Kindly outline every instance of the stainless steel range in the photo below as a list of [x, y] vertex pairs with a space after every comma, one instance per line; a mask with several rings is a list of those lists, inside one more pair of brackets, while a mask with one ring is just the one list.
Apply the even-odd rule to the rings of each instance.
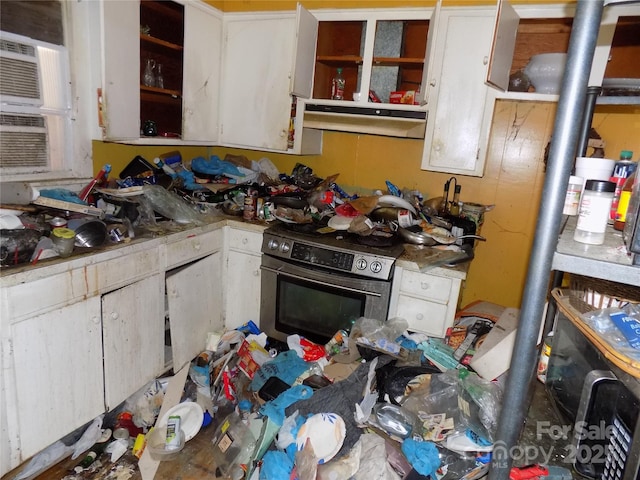
[[311, 226], [297, 225], [279, 225], [265, 229], [262, 248], [262, 279], [260, 323], [261, 329], [274, 338], [284, 341], [289, 334], [298, 334], [317, 342], [325, 342], [339, 330], [349, 330], [356, 319], [362, 317], [385, 320], [387, 316], [395, 261], [403, 253], [403, 245], [394, 237], [361, 237], [344, 232], [318, 233]]

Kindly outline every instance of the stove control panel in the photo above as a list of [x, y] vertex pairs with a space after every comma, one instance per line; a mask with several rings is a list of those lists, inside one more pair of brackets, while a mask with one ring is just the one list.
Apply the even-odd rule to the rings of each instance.
[[276, 235], [270, 235], [265, 233], [263, 241], [263, 253], [273, 256], [303, 263], [351, 273], [358, 275], [386, 280], [390, 278], [395, 258], [387, 258], [376, 255], [319, 245], [315, 243], [286, 238]]

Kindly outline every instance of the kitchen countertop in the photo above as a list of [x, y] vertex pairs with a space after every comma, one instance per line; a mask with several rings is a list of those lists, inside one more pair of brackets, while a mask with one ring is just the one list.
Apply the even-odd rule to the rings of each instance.
[[[261, 233], [271, 225], [263, 221], [248, 222], [234, 216], [221, 215], [210, 218], [207, 224], [200, 226], [195, 226], [191, 224], [179, 224], [171, 221], [160, 222], [154, 227], [146, 228], [133, 239], [117, 243], [109, 243], [101, 247], [91, 248], [76, 247], [72, 255], [66, 258], [56, 257], [42, 260], [35, 264], [23, 264], [13, 267], [1, 267], [0, 272], [0, 283], [5, 286], [32, 280], [62, 272], [72, 269], [118, 257], [122, 248], [129, 248], [130, 252], [151, 248], [162, 243], [170, 243], [230, 225], [234, 227]], [[465, 280], [470, 261], [450, 267], [440, 266], [432, 267], [426, 264], [432, 256], [433, 250], [429, 247], [424, 249], [424, 256], [415, 254], [411, 247], [416, 247], [410, 244], [403, 254], [398, 258], [396, 265], [408, 270], [453, 278]]]

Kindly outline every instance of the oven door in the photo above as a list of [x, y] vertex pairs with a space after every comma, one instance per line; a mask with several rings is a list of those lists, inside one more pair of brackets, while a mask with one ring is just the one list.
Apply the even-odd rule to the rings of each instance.
[[318, 343], [325, 343], [340, 329], [350, 330], [354, 321], [361, 317], [386, 320], [388, 311], [391, 287], [391, 281], [366, 278], [280, 259], [264, 254], [262, 258], [260, 324], [260, 328], [271, 337], [284, 341], [288, 335], [298, 334]]

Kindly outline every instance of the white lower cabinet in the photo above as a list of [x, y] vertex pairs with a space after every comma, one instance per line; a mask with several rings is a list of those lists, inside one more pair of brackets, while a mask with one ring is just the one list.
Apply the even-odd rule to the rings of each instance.
[[162, 302], [156, 301], [162, 298], [162, 275], [158, 273], [102, 296], [102, 323], [104, 356], [105, 402], [106, 410], [112, 410], [134, 393], [143, 385], [149, 382], [162, 373], [164, 366], [164, 307]]
[[100, 315], [100, 296], [94, 296], [85, 300], [11, 324], [8, 341], [9, 351], [4, 354], [4, 365], [10, 374], [4, 373], [5, 378], [7, 419], [6, 433], [3, 426], [2, 442], [9, 441], [11, 456], [1, 462], [3, 474], [10, 469], [70, 432], [102, 413], [105, 409], [102, 355], [102, 331]]
[[388, 318], [398, 317], [403, 318], [408, 322], [410, 331], [423, 333], [432, 337], [444, 337], [447, 329], [453, 325], [456, 310], [462, 284], [462, 280], [458, 278], [437, 275], [430, 273], [420, 273], [396, 266], [393, 279], [391, 300]]
[[172, 363], [175, 372], [179, 370], [205, 349], [207, 334], [211, 332], [218, 332], [222, 330], [222, 293], [221, 276], [222, 252], [216, 252], [184, 266], [167, 272], [166, 277], [166, 292], [168, 305], [172, 353]]
[[168, 237], [164, 250], [165, 283], [171, 343], [171, 361], [174, 371], [179, 370], [205, 349], [208, 332], [219, 332], [223, 329], [222, 310], [222, 297], [223, 287], [222, 276], [224, 226], [206, 232], [181, 234]]
[[229, 227], [227, 241], [227, 259], [225, 279], [225, 329], [234, 329], [251, 320], [259, 326], [261, 275], [261, 255], [262, 233]]
[[157, 248], [142, 248], [138, 247], [127, 253], [112, 252], [39, 269], [2, 277], [2, 315], [0, 320], [2, 343], [2, 400], [7, 409], [0, 446], [2, 475], [57, 440], [122, 402], [146, 383], [163, 372], [163, 330], [162, 285]]

